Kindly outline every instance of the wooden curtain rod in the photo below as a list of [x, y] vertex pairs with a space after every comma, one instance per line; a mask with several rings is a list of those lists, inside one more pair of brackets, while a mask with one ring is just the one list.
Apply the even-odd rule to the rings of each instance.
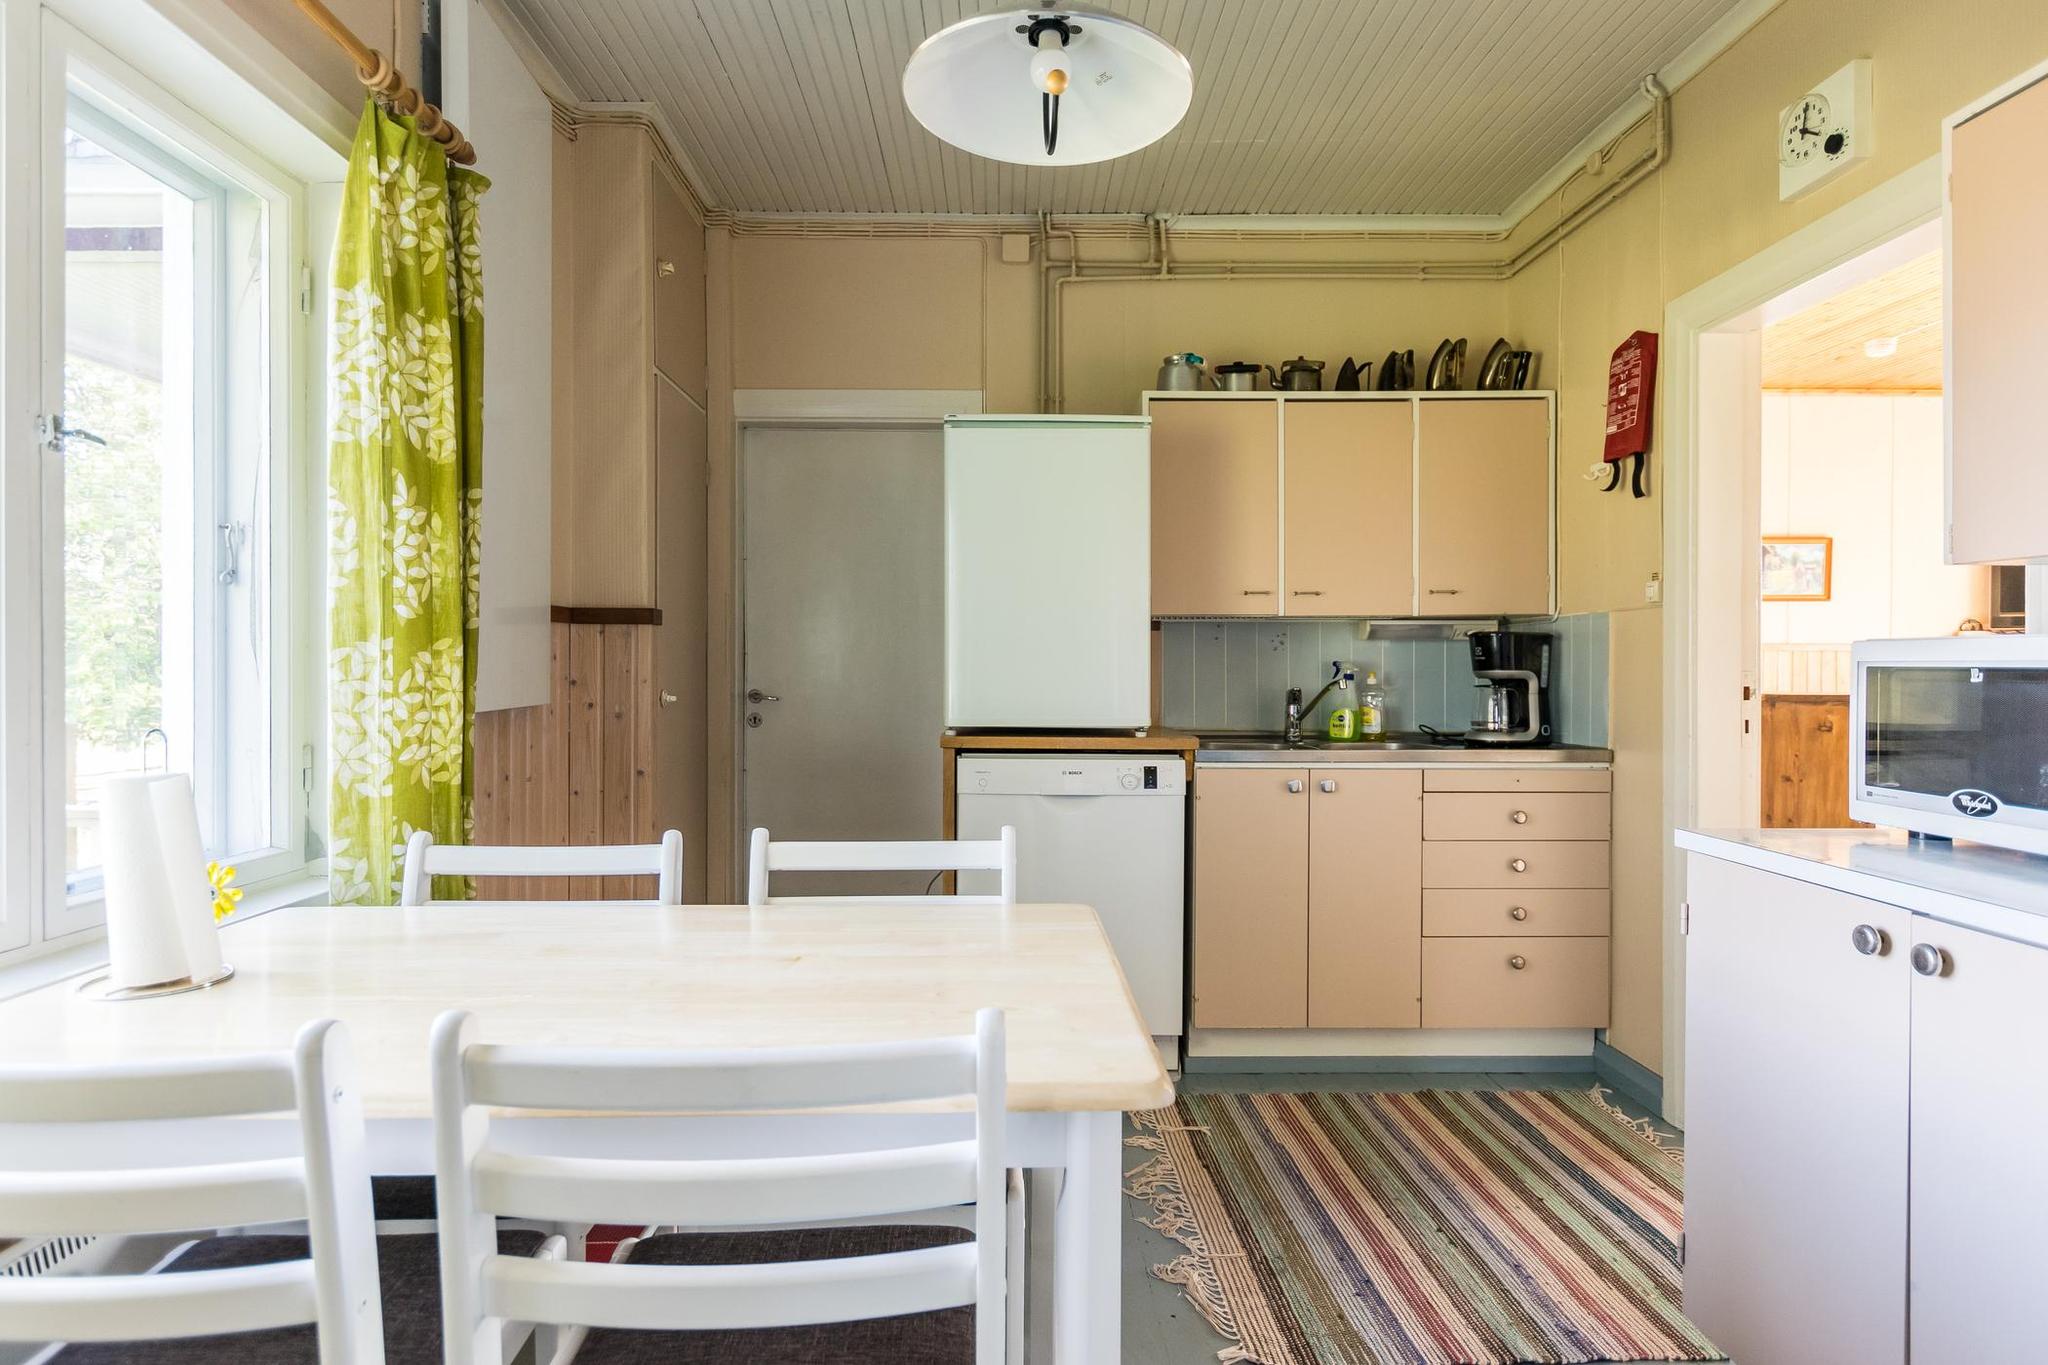
[[414, 118], [420, 132], [443, 146], [450, 161], [464, 165], [473, 165], [476, 159], [475, 149], [454, 124], [446, 120], [439, 108], [425, 99], [384, 56], [364, 43], [320, 0], [295, 0], [299, 9], [355, 62], [359, 79], [365, 87], [385, 98], [397, 112]]

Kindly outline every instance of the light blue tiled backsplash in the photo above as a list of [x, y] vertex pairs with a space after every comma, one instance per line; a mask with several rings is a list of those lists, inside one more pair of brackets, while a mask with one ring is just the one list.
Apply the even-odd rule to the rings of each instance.
[[[1361, 685], [1367, 672], [1374, 672], [1388, 692], [1389, 729], [1412, 731], [1424, 726], [1460, 731], [1470, 727], [1475, 701], [1468, 643], [1462, 640], [1391, 641], [1358, 639], [1356, 620], [1239, 619], [1235, 620], [1169, 620], [1162, 623], [1162, 723], [1169, 728], [1200, 731], [1274, 731], [1283, 726], [1286, 689], [1299, 686], [1310, 697], [1328, 679], [1333, 659], [1355, 664]], [[1560, 738], [1569, 743], [1606, 744], [1608, 633], [1605, 614], [1588, 614], [1512, 628], [1547, 631], [1558, 639], [1552, 702], [1562, 722]], [[1327, 701], [1312, 722], [1319, 727], [1327, 722]]]

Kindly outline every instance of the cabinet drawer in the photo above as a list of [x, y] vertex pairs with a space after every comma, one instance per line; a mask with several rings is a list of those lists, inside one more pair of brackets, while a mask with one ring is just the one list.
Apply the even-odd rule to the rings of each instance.
[[1424, 838], [1431, 840], [1497, 840], [1503, 838], [1543, 840], [1606, 840], [1610, 833], [1610, 797], [1605, 793], [1548, 793], [1430, 792], [1424, 798]]
[[1425, 771], [1424, 788], [1426, 792], [1522, 791], [1527, 792], [1609, 792], [1612, 786], [1612, 770], [1536, 766], [1517, 769], [1508, 767], [1435, 769]]
[[1522, 839], [1509, 841], [1449, 841], [1425, 842], [1423, 850], [1423, 884], [1425, 888], [1608, 888], [1611, 867], [1608, 841], [1543, 841]]
[[1423, 934], [1430, 937], [1488, 937], [1510, 933], [1516, 936], [1601, 936], [1610, 933], [1610, 892], [1599, 889], [1517, 889], [1438, 890], [1423, 893]]
[[1426, 1028], [1551, 1028], [1606, 1027], [1609, 1013], [1609, 940], [1604, 937], [1551, 938], [1521, 936], [1493, 938], [1443, 938], [1423, 942], [1422, 1024]]

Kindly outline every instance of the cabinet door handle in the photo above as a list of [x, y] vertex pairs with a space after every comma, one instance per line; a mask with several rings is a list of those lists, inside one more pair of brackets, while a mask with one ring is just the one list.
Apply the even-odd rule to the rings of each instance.
[[659, 258], [656, 263], [656, 271], [658, 276], [664, 278], [673, 276], [677, 270], [674, 261]]
[[1325, 794], [1337, 792], [1337, 782], [1332, 779], [1324, 779], [1319, 784], [1319, 790]]
[[1508, 910], [1508, 914], [1511, 919], [1518, 922], [1525, 921], [1528, 917], [1528, 910], [1521, 906], [1513, 906]]
[[1247, 597], [1254, 596], [1272, 596], [1272, 590], [1263, 590], [1247, 589], [1242, 591], [1242, 595]]
[[1323, 590], [1291, 590], [1291, 595], [1299, 597], [1310, 596], [1324, 596]]
[[1932, 944], [1921, 943], [1914, 946], [1910, 955], [1910, 963], [1916, 973], [1929, 977], [1939, 977], [1947, 975], [1952, 969], [1952, 961], [1947, 951]]
[[1459, 595], [1462, 590], [1451, 588], [1431, 588], [1426, 590], [1429, 595]]
[[1525, 859], [1519, 858], [1515, 858], [1510, 860], [1508, 865], [1511, 870], [1517, 873], [1523, 873], [1527, 871], [1527, 864]]
[[1304, 782], [1300, 779], [1290, 779], [1287, 783], [1287, 791], [1291, 793], [1301, 793], [1304, 789]]
[[1510, 820], [1517, 825], [1525, 825], [1528, 821], [1529, 817], [1527, 811], [1517, 810], [1511, 813]]
[[1851, 939], [1853, 948], [1860, 954], [1868, 956], [1883, 956], [1888, 952], [1890, 944], [1888, 933], [1870, 924], [1858, 924], [1852, 931]]
[[1520, 971], [1525, 969], [1527, 965], [1527, 959], [1519, 954], [1508, 957], [1508, 964], [1512, 970]]

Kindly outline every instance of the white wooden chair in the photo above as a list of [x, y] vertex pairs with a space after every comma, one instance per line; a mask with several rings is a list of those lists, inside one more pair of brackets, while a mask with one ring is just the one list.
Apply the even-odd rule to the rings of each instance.
[[817, 842], [773, 841], [765, 828], [754, 828], [751, 837], [747, 902], [754, 906], [790, 903], [845, 905], [902, 902], [904, 896], [819, 896], [773, 897], [768, 894], [770, 875], [776, 872], [923, 871], [934, 872], [993, 872], [999, 875], [997, 894], [914, 896], [919, 903], [963, 905], [1014, 905], [1017, 885], [1017, 847], [1015, 827], [1003, 826], [997, 839], [973, 841], [849, 841]]
[[408, 839], [401, 891], [401, 905], [414, 906], [437, 904], [431, 897], [432, 877], [586, 877], [655, 876], [659, 880], [654, 904], [680, 905], [683, 882], [683, 845], [680, 831], [668, 830], [658, 844], [634, 845], [493, 846], [437, 844], [429, 831], [417, 831]]
[[[92, 1343], [196, 1338], [194, 1360], [280, 1360], [276, 1354], [243, 1354], [235, 1338], [216, 1335], [314, 1324], [320, 1365], [377, 1365], [385, 1359], [377, 1248], [371, 1225], [360, 1099], [350, 1080], [345, 1030], [328, 1019], [307, 1024], [290, 1055], [84, 1068], [0, 1068], [0, 1125], [75, 1125], [169, 1119], [198, 1119], [297, 1111], [302, 1143], [300, 1155], [262, 1160], [96, 1169], [88, 1165], [0, 1171], [0, 1236], [157, 1235], [234, 1224], [305, 1222], [307, 1256], [255, 1264], [233, 1255], [200, 1260], [219, 1268], [166, 1267], [179, 1273], [0, 1279], [0, 1341]], [[120, 1360], [124, 1353], [72, 1347], [55, 1358], [82, 1354]], [[195, 1244], [193, 1251], [239, 1240], [221, 1238]]]
[[[1004, 1026], [1000, 1010], [982, 1010], [972, 1036], [796, 1049], [688, 1051], [554, 1049], [478, 1043], [471, 1015], [453, 1010], [435, 1022], [431, 1043], [447, 1365], [503, 1365], [501, 1322], [507, 1318], [590, 1329], [579, 1340], [565, 1331], [562, 1349], [582, 1365], [679, 1358], [708, 1362], [773, 1358], [792, 1333], [816, 1348], [823, 1330], [835, 1361], [899, 1360], [911, 1332], [924, 1350], [948, 1341], [977, 1365], [1000, 1365], [1005, 1348]], [[817, 1109], [964, 1096], [974, 1098], [973, 1136], [950, 1143], [816, 1155], [648, 1160], [504, 1150], [493, 1142], [492, 1110], [523, 1109], [625, 1114]], [[493, 1232], [497, 1215], [594, 1222], [677, 1223], [714, 1232], [641, 1238], [613, 1264], [532, 1262], [494, 1254]], [[842, 1226], [734, 1238], [729, 1230], [879, 1216], [962, 1204], [974, 1208], [974, 1229]], [[651, 1347], [643, 1332], [698, 1332], [669, 1350]], [[788, 1259], [791, 1236], [831, 1253], [820, 1259]], [[971, 1329], [957, 1310], [973, 1306]]]

